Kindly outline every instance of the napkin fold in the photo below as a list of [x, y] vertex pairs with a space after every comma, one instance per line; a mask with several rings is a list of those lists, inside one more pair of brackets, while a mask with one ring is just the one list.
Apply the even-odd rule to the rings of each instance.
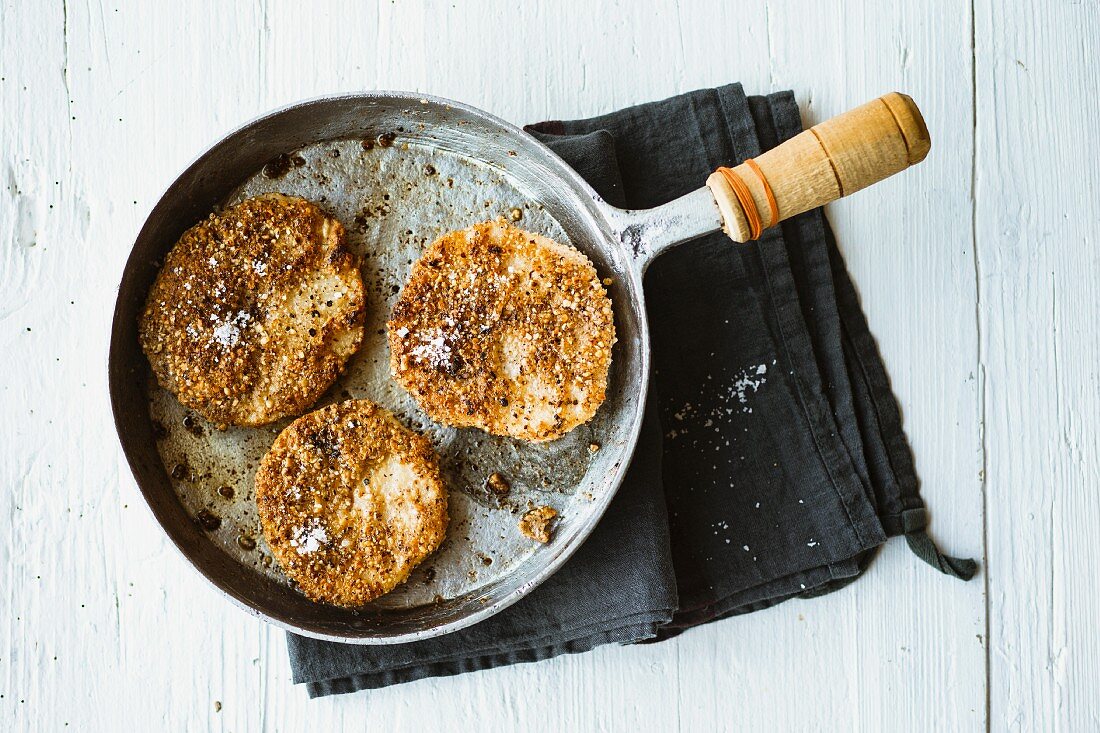
[[[287, 635], [295, 683], [305, 684], [312, 698], [586, 651], [603, 644], [660, 641], [701, 623], [764, 608], [796, 596], [811, 597], [839, 589], [859, 576], [888, 536], [904, 535], [915, 554], [944, 573], [969, 580], [976, 563], [942, 555], [927, 534], [927, 518], [898, 406], [850, 278], [822, 211], [814, 209], [764, 233], [759, 241], [737, 246], [719, 233], [674, 248], [651, 265], [644, 281], [655, 365], [641, 437], [625, 480], [596, 530], [563, 568], [521, 601], [475, 626], [433, 639], [390, 646], [354, 646]], [[610, 203], [631, 209], [656, 206], [698, 188], [718, 165], [736, 165], [802, 131], [792, 92], [748, 97], [737, 83], [578, 121], [541, 123], [527, 128], [572, 166]]]

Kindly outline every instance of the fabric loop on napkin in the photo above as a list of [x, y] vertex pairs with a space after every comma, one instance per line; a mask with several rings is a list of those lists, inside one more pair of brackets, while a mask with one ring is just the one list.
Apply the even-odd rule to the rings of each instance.
[[[815, 209], [767, 230], [758, 241], [737, 246], [720, 232], [674, 248], [650, 265], [644, 285], [651, 330], [654, 369], [642, 435], [626, 478], [597, 529], [561, 569], [521, 601], [477, 625], [435, 639], [392, 646], [343, 645], [290, 635], [288, 641], [295, 682], [307, 684], [310, 696], [340, 693], [585, 651], [605, 643], [657, 642], [701, 623], [758, 610], [795, 597], [809, 598], [843, 588], [864, 571], [887, 536], [904, 533], [914, 553], [945, 573], [966, 579], [974, 573], [973, 561], [944, 557], [927, 536], [923, 501], [896, 400], [843, 260], [822, 212]], [[586, 120], [542, 123], [526, 128], [576, 169], [606, 201], [630, 209], [655, 207], [700, 187], [717, 166], [735, 166], [801, 131], [800, 115], [791, 92], [748, 98], [738, 84], [693, 92]]]
[[904, 511], [901, 516], [903, 532], [910, 550], [922, 560], [945, 574], [965, 580], [970, 580], [977, 572], [977, 564], [974, 560], [950, 557], [940, 552], [927, 532], [928, 518], [926, 509], [921, 508]]

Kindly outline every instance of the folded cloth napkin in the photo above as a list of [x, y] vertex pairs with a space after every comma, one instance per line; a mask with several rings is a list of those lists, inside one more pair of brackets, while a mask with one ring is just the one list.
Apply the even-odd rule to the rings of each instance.
[[[601, 644], [658, 641], [701, 623], [770, 606], [796, 596], [808, 597], [836, 590], [857, 577], [889, 535], [904, 535], [916, 554], [946, 574], [969, 579], [976, 564], [940, 554], [925, 531], [927, 519], [898, 407], [852, 284], [822, 212], [815, 209], [766, 232], [758, 242], [736, 246], [720, 233], [681, 246], [660, 257], [648, 270], [645, 286], [653, 347], [654, 372], [642, 435], [627, 477], [597, 529], [562, 569], [519, 603], [470, 628], [423, 642], [378, 647], [345, 645], [288, 635], [294, 682], [306, 684], [312, 698], [589, 650]], [[528, 128], [571, 165], [610, 203], [630, 208], [654, 207], [697, 188], [718, 165], [733, 166], [800, 132], [800, 116], [791, 92], [749, 97], [735, 84], [698, 91], [582, 121], [541, 123]]]

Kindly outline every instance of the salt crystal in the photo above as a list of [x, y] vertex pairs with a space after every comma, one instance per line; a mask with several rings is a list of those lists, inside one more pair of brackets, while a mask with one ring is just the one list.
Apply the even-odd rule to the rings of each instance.
[[443, 367], [448, 368], [452, 365], [453, 354], [450, 347], [439, 328], [421, 336], [421, 343], [411, 349], [411, 354], [419, 360], [437, 368]]
[[[742, 370], [731, 386], [729, 394], [730, 397], [736, 397], [738, 402], [745, 405], [748, 401], [749, 389], [754, 394], [759, 390], [762, 385], [766, 383], [766, 378], [761, 375], [766, 374], [767, 368], [765, 364], [760, 364], [754, 368]], [[751, 408], [747, 408], [747, 411], [751, 412]]]
[[230, 347], [238, 342], [240, 334], [239, 328], [230, 322], [224, 322], [214, 329], [212, 336], [215, 341], [224, 347]]
[[314, 520], [309, 526], [298, 529], [290, 541], [300, 555], [315, 552], [324, 544], [328, 542], [329, 538], [324, 527], [319, 520]]
[[[241, 329], [252, 319], [246, 311], [240, 310], [232, 318], [221, 322], [213, 329], [212, 337], [215, 342], [224, 348], [228, 349], [236, 345], [240, 339]], [[216, 322], [217, 318], [211, 318]]]

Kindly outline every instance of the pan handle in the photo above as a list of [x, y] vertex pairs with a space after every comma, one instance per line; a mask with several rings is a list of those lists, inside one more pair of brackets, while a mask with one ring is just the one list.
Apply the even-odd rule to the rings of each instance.
[[761, 231], [791, 217], [853, 193], [924, 160], [930, 148], [929, 133], [920, 112], [911, 98], [895, 91], [810, 128], [770, 150], [731, 169], [721, 167], [706, 180], [706, 187], [653, 210], [638, 212], [622, 212], [612, 219], [623, 241], [634, 251], [642, 266], [666, 248], [720, 228], [737, 243], [759, 238]]

